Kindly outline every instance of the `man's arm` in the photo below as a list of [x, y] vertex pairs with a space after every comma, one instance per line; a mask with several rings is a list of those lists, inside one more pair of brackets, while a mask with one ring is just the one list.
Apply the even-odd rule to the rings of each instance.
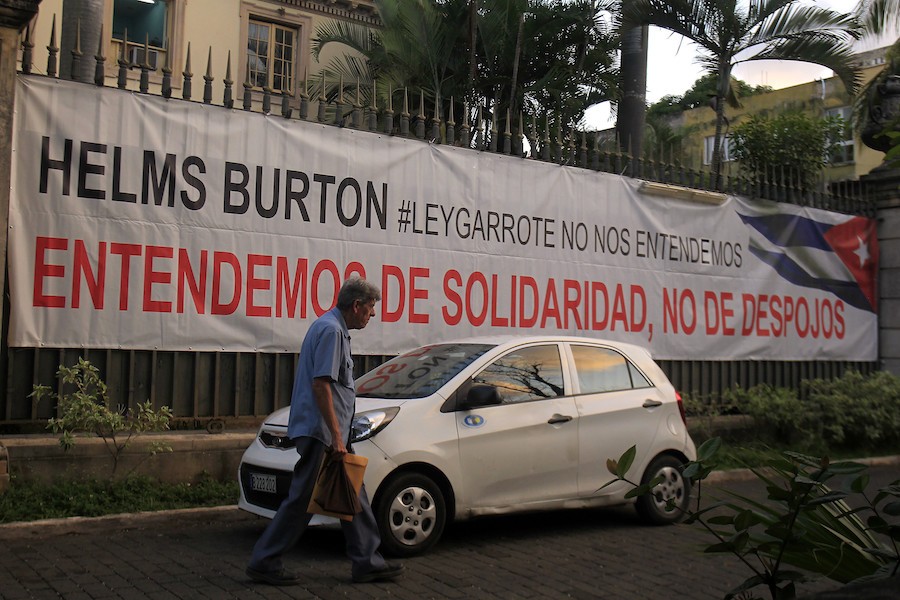
[[346, 454], [347, 450], [340, 429], [337, 417], [334, 409], [331, 388], [331, 380], [327, 377], [319, 377], [312, 380], [312, 389], [315, 400], [327, 426], [332, 436], [332, 447], [333, 451], [339, 454]]

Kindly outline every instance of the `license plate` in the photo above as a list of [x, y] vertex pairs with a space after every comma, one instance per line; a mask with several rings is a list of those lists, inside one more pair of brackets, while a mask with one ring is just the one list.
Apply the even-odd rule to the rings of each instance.
[[254, 491], [272, 493], [276, 493], [276, 475], [251, 473], [251, 489]]

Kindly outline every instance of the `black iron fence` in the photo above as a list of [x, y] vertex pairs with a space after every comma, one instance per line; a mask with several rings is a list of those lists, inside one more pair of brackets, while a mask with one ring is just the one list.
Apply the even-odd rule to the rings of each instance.
[[[82, 356], [100, 368], [113, 402], [127, 408], [149, 400], [156, 407], [171, 406], [181, 427], [197, 428], [219, 420], [231, 425], [255, 422], [274, 410], [289, 404], [296, 354], [25, 348], [8, 348], [3, 340], [0, 372], [0, 433], [38, 430], [55, 412], [56, 406], [33, 403], [29, 396], [35, 383], [62, 389], [55, 373], [60, 365], [72, 365]], [[410, 112], [409, 91], [398, 91], [400, 112], [394, 112], [393, 100], [380, 107], [375, 102], [376, 93], [364, 94], [360, 84], [346, 86], [339, 81], [336, 93], [326, 96], [324, 83], [317, 86], [318, 96], [312, 99], [308, 82], [297, 97], [265, 88], [259, 91], [248, 80], [241, 84], [241, 98], [237, 98], [230, 57], [222, 81], [220, 107], [270, 113], [276, 110], [287, 120], [309, 120], [407, 138], [415, 141], [466, 147], [482, 151], [600, 171], [699, 190], [713, 190], [717, 187], [713, 173], [687, 168], [677, 160], [635, 158], [625, 153], [603, 150], [601, 136], [573, 129], [566, 131], [548, 115], [543, 118], [500, 115], [486, 107], [474, 107], [452, 100], [427, 102], [424, 91], [417, 93], [417, 108]], [[851, 368], [868, 374], [878, 368], [874, 362], [820, 361], [715, 361], [667, 360], [660, 363], [678, 390], [697, 396], [714, 397], [735, 386], [748, 387], [760, 383], [797, 388], [803, 379], [838, 377]], [[787, 202], [853, 214], [875, 215], [875, 203], [857, 181], [805, 190], [794, 183], [801, 180], [788, 173], [772, 181], [726, 176], [717, 190], [747, 197]], [[168, 51], [159, 82], [151, 82], [152, 64], [133, 65], [124, 53], [117, 58], [116, 87], [172, 98], [175, 90]], [[76, 46], [67, 59], [95, 61], [94, 85], [105, 86], [110, 80], [101, 46], [95, 55], [86, 56]], [[189, 45], [184, 71], [177, 75], [181, 101], [194, 102], [194, 83]], [[21, 73], [31, 75], [33, 42], [29, 29], [22, 39]], [[208, 58], [202, 85], [202, 104], [213, 104], [214, 74]], [[60, 52], [53, 33], [48, 48], [47, 77], [57, 77]], [[356, 363], [357, 375], [380, 364], [386, 356], [360, 356]], [[133, 70], [140, 70], [136, 83], [133, 78]], [[345, 92], [356, 100], [347, 102]], [[430, 118], [426, 106], [432, 107]]]

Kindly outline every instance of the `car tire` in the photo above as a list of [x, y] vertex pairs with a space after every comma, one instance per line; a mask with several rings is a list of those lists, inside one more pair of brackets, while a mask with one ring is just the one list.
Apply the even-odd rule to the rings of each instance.
[[[663, 525], [677, 522], [684, 517], [690, 501], [691, 483], [682, 474], [684, 465], [681, 461], [670, 455], [663, 455], [655, 458], [644, 473], [640, 483], [645, 484], [659, 476], [663, 478], [662, 482], [653, 488], [652, 493], [639, 496], [636, 502], [636, 508], [639, 515], [647, 522], [654, 525]], [[666, 510], [670, 498], [675, 502], [673, 510]]]
[[416, 473], [403, 473], [391, 479], [379, 494], [376, 500], [375, 515], [381, 537], [381, 549], [386, 554], [398, 557], [407, 557], [423, 553], [435, 544], [442, 535], [447, 518], [444, 496], [439, 486], [430, 477]]

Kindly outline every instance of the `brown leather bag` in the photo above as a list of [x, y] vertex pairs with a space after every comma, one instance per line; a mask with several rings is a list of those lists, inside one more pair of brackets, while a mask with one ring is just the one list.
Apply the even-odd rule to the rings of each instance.
[[315, 513], [326, 514], [346, 520], [352, 520], [353, 516], [361, 511], [359, 492], [367, 459], [351, 454], [347, 454], [340, 456], [329, 454], [324, 459], [316, 483], [308, 510]]

